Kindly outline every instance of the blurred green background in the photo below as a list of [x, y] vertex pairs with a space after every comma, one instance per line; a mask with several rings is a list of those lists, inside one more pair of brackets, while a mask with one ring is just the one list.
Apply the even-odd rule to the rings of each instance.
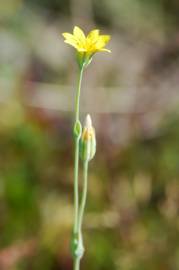
[[81, 101], [81, 120], [88, 111], [92, 116], [97, 135], [97, 153], [90, 165], [88, 200], [84, 225], [84, 237], [86, 250], [81, 269], [92, 270], [179, 270], [179, 88], [179, 2], [175, 0], [46, 0], [1, 0], [0, 9], [0, 270], [69, 270], [73, 268], [69, 247], [73, 218], [73, 148], [72, 131], [74, 98], [77, 72], [73, 49], [64, 44], [61, 32], [71, 32], [74, 25], [78, 25], [87, 32], [94, 28], [99, 28], [103, 34], [111, 34], [112, 38], [108, 46], [112, 54], [97, 54], [85, 73]]

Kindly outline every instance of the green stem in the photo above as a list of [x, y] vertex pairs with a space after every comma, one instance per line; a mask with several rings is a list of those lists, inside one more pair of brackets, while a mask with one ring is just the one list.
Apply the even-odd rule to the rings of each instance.
[[78, 185], [78, 181], [79, 159], [79, 140], [77, 137], [75, 140], [75, 152], [74, 169], [74, 227], [73, 229], [74, 235], [78, 233], [78, 214], [79, 202]]
[[77, 92], [75, 103], [75, 122], [79, 120], [79, 116], [80, 102], [80, 97], [81, 87], [82, 79], [84, 68], [83, 66], [80, 70], [79, 77], [78, 87]]
[[73, 270], [79, 270], [80, 268], [80, 258], [75, 258], [74, 261], [74, 266]]
[[84, 213], [85, 206], [86, 202], [87, 194], [87, 188], [88, 170], [88, 161], [84, 161], [83, 166], [83, 179], [84, 183], [82, 196], [81, 201], [79, 212], [78, 221], [78, 237], [79, 243], [81, 250], [82, 253], [81, 253], [80, 257], [75, 257], [74, 262], [74, 270], [79, 270], [80, 268], [80, 261], [83, 255], [84, 249], [83, 245], [82, 232], [82, 224]]
[[[79, 144], [80, 136], [75, 136], [75, 144], [74, 171], [74, 220], [73, 237], [73, 241], [79, 240], [75, 238], [78, 234], [78, 228], [79, 204], [79, 199], [78, 184], [79, 166]], [[80, 102], [81, 83], [82, 82], [83, 70], [83, 66], [80, 70], [79, 76], [78, 87], [75, 102], [75, 125], [79, 120]], [[79, 270], [80, 268], [80, 257], [78, 257], [75, 253], [74, 260], [74, 269], [72, 270]], [[80, 243], [77, 243], [77, 247], [79, 244]]]
[[88, 161], [84, 161], [83, 164], [83, 178], [84, 183], [82, 196], [80, 208], [79, 213], [79, 220], [78, 229], [78, 233], [82, 235], [82, 225], [84, 213], [86, 202], [87, 195], [88, 173]]
[[[75, 151], [74, 170], [74, 210], [75, 214], [74, 219], [74, 234], [77, 234], [78, 232], [78, 212], [79, 204], [78, 185], [78, 180], [79, 162], [79, 137], [75, 137]], [[81, 68], [79, 75], [79, 79], [78, 86], [75, 103], [75, 124], [78, 120], [79, 122], [79, 114], [80, 100], [81, 82], [82, 82], [83, 68]]]

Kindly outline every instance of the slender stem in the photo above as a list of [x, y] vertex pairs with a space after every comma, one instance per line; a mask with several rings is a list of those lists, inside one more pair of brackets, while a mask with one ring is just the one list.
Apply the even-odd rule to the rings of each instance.
[[75, 258], [74, 261], [74, 266], [73, 270], [79, 270], [80, 268], [80, 258]]
[[[74, 218], [74, 233], [75, 235], [78, 231], [78, 213], [79, 203], [78, 186], [78, 180], [79, 162], [79, 139], [77, 136], [75, 139], [75, 152], [74, 169], [74, 213], [75, 211]], [[75, 122], [79, 121], [79, 116], [80, 98], [80, 94], [83, 71], [83, 68], [81, 68], [79, 75], [78, 87], [76, 96], [75, 105]]]
[[[82, 196], [81, 201], [79, 212], [78, 221], [78, 230], [77, 228], [78, 234], [78, 238], [80, 242], [82, 249], [83, 249], [82, 229], [82, 224], [84, 212], [86, 202], [87, 194], [87, 187], [88, 169], [88, 161], [84, 161], [83, 166], [83, 177], [84, 183]], [[80, 270], [80, 263], [81, 257], [78, 257], [74, 259], [74, 269], [72, 270]]]
[[74, 169], [74, 227], [73, 229], [74, 235], [78, 233], [78, 215], [79, 201], [78, 182], [78, 178], [79, 156], [79, 140], [77, 137], [75, 140], [75, 152]]
[[78, 231], [82, 236], [82, 225], [84, 213], [85, 206], [86, 204], [87, 192], [88, 176], [88, 161], [84, 161], [83, 166], [83, 179], [84, 183], [82, 196], [80, 208], [79, 213], [79, 218]]
[[81, 85], [82, 79], [84, 68], [83, 66], [80, 70], [79, 77], [78, 87], [77, 92], [75, 103], [75, 121], [78, 121], [79, 119], [79, 115], [80, 103], [80, 99]]
[[[76, 136], [75, 139], [75, 144], [74, 171], [74, 226], [73, 230], [74, 236], [75, 238], [77, 234], [78, 236], [78, 228], [79, 204], [79, 200], [78, 183], [79, 165], [79, 140], [80, 140], [79, 136]], [[78, 120], [79, 122], [80, 101], [81, 84], [82, 80], [83, 72], [83, 66], [80, 70], [79, 76], [78, 87], [75, 102], [75, 122], [76, 124]], [[80, 258], [76, 256], [74, 258], [74, 266], [73, 270], [80, 270]]]

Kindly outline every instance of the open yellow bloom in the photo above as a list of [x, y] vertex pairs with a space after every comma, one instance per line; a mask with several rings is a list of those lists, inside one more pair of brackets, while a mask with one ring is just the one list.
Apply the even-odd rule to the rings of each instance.
[[98, 29], [92, 30], [86, 37], [84, 33], [79, 27], [75, 26], [73, 30], [73, 34], [67, 33], [63, 33], [62, 35], [64, 36], [65, 40], [64, 42], [74, 47], [79, 53], [88, 55], [92, 56], [94, 53], [102, 51], [109, 52], [111, 51], [105, 48], [105, 47], [108, 42], [109, 42], [110, 38], [110, 36], [108, 35], [100, 35], [99, 32], [100, 32]]

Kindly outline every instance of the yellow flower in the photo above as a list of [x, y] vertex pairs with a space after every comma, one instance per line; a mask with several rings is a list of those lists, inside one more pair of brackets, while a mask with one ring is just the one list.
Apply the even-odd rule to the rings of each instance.
[[102, 51], [106, 52], [110, 52], [111, 51], [105, 48], [105, 47], [107, 43], [108, 43], [110, 39], [110, 35], [100, 35], [99, 32], [100, 32], [98, 29], [92, 30], [86, 37], [84, 33], [79, 27], [75, 26], [73, 30], [73, 34], [68, 33], [64, 33], [62, 34], [65, 39], [65, 41], [64, 42], [74, 47], [77, 51], [81, 58], [83, 57], [83, 61], [87, 59], [88, 59], [88, 65], [94, 53]]

